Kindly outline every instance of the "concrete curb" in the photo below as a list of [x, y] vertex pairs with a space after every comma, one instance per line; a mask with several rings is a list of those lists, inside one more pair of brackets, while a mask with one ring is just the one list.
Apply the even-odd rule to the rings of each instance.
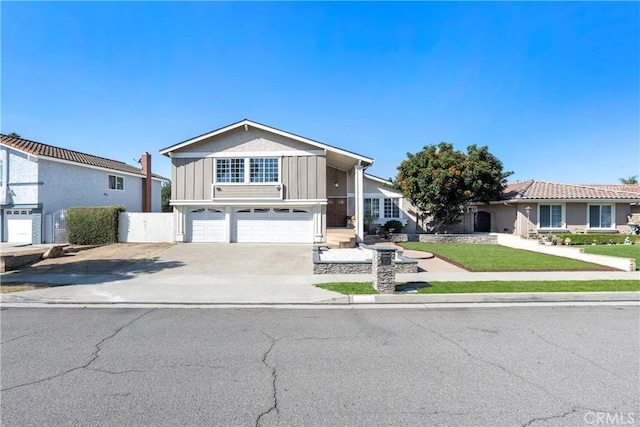
[[228, 306], [319, 306], [378, 305], [401, 305], [476, 304], [480, 307], [484, 304], [543, 303], [635, 302], [640, 304], [640, 292], [583, 292], [577, 293], [559, 292], [557, 293], [496, 293], [474, 294], [403, 294], [399, 295], [385, 294], [350, 295], [318, 301], [285, 302], [267, 301], [187, 301], [180, 302], [172, 301], [74, 301], [59, 299], [19, 298], [3, 298], [2, 305], [20, 306], [18, 305], [40, 304], [48, 306], [68, 305], [75, 306], [81, 305], [94, 306], [151, 305], [184, 306], [203, 306], [207, 305]]

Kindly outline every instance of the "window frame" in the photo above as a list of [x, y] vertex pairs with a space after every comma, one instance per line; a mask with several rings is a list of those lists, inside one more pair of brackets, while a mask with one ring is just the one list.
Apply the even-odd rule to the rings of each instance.
[[[281, 183], [281, 174], [282, 166], [281, 157], [271, 156], [265, 156], [259, 157], [255, 156], [249, 157], [244, 157], [236, 155], [227, 157], [218, 157], [214, 158], [214, 185], [276, 185]], [[230, 177], [229, 181], [221, 181], [219, 173], [220, 168], [219, 163], [224, 162], [228, 164]], [[265, 181], [261, 181], [255, 180], [254, 176], [255, 166], [252, 171], [253, 162], [257, 160], [262, 163], [258, 170], [262, 175]], [[241, 164], [242, 173], [238, 172], [233, 177], [233, 170], [231, 167], [234, 160]], [[275, 181], [266, 181], [266, 178], [273, 177], [273, 171], [274, 165], [276, 170]], [[270, 169], [265, 168], [266, 160], [270, 160]], [[236, 178], [236, 180], [231, 180], [232, 178]], [[269, 175], [269, 169], [271, 172]]]
[[[125, 177], [121, 175], [109, 174], [108, 177], [108, 188], [109, 190], [118, 191], [125, 191]], [[118, 183], [121, 183], [121, 188], [117, 188], [119, 187]], [[113, 179], [113, 188], [112, 185], [112, 177]]]
[[[612, 230], [616, 229], [615, 214], [615, 203], [591, 203], [587, 205], [587, 228], [591, 230]], [[610, 222], [609, 226], [602, 226], [602, 207], [609, 207], [610, 209], [609, 216], [610, 214]], [[593, 207], [598, 207], [598, 226], [592, 225], [592, 217], [591, 212]]]
[[[537, 225], [538, 229], [545, 230], [561, 230], [566, 229], [566, 205], [563, 203], [540, 203], [537, 207]], [[541, 209], [545, 206], [549, 206], [549, 226], [542, 226], [542, 218]], [[560, 207], [560, 224], [557, 226], [553, 226], [553, 207]]]

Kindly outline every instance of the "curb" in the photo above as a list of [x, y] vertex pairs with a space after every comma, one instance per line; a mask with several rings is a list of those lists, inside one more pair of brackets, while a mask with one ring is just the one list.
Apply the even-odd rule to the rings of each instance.
[[269, 306], [273, 307], [286, 306], [322, 306], [326, 307], [335, 306], [364, 305], [405, 305], [472, 304], [480, 306], [487, 304], [542, 303], [595, 303], [610, 302], [640, 303], [640, 292], [607, 292], [573, 293], [564, 292], [560, 293], [496, 293], [474, 294], [431, 294], [427, 295], [411, 294], [394, 295], [390, 294], [347, 295], [320, 301], [306, 302], [256, 302], [246, 301], [242, 302], [226, 301], [187, 301], [183, 302], [153, 301], [80, 301], [58, 300], [41, 300], [34, 298], [2, 298], [0, 305], [20, 305], [41, 304], [45, 306], [70, 305], [75, 306], [80, 305], [93, 306], [152, 305], [183, 306]]

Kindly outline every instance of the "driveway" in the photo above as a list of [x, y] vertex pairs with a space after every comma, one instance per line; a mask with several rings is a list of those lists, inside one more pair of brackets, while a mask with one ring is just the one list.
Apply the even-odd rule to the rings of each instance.
[[240, 243], [227, 244], [221, 243], [185, 243], [174, 245], [167, 249], [156, 254], [155, 258], [159, 264], [174, 265], [171, 269], [171, 274], [192, 274], [213, 276], [220, 275], [305, 275], [313, 273], [312, 260], [312, 246], [301, 244], [262, 244]]

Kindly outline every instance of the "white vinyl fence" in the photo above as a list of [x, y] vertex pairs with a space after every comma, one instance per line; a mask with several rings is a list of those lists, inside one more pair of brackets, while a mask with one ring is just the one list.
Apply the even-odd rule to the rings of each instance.
[[168, 242], [174, 242], [175, 238], [174, 229], [174, 218], [173, 213], [151, 213], [129, 212], [124, 212], [119, 214], [118, 240], [122, 243], [145, 243]]

